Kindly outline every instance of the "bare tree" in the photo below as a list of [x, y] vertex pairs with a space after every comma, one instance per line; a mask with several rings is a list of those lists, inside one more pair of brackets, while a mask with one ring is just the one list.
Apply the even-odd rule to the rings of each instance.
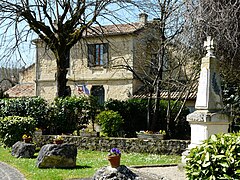
[[240, 61], [240, 50], [239, 46], [240, 42], [240, 1], [228, 0], [216, 1], [218, 0], [188, 0], [189, 16], [189, 25], [191, 26], [193, 38], [192, 39], [192, 44], [195, 49], [201, 50], [195, 53], [203, 53], [201, 45], [198, 45], [207, 37], [205, 36], [211, 35], [215, 39], [216, 45], [216, 50], [215, 55], [220, 61], [220, 70], [222, 79], [224, 103], [227, 111], [231, 112], [231, 116], [235, 115], [238, 119], [239, 115], [240, 89], [239, 90], [240, 80], [240, 71], [239, 67]]
[[[53, 53], [56, 59], [57, 67], [56, 77], [57, 91], [57, 96], [61, 97], [65, 96], [66, 85], [67, 81], [66, 77], [68, 65], [69, 67], [70, 50], [78, 41], [84, 38], [84, 34], [89, 29], [94, 30], [93, 25], [100, 25], [99, 18], [104, 18], [112, 22], [113, 14], [113, 9], [110, 5], [114, 4], [118, 9], [124, 5], [124, 1], [104, 0], [89, 0], [91, 1], [83, 0], [15, 0], [17, 1], [0, 0], [0, 28], [3, 30], [1, 36], [1, 45], [5, 44], [10, 42], [8, 40], [14, 40], [15, 44], [11, 47], [11, 51], [5, 51], [4, 58], [9, 57], [14, 50], [19, 51], [19, 45], [28, 40], [33, 38], [32, 33], [36, 34], [38, 38], [45, 42], [45, 43]], [[15, 32], [10, 35], [11, 31]], [[19, 55], [21, 58], [21, 51]], [[7, 45], [8, 49], [10, 49], [8, 45]], [[111, 13], [112, 17], [109, 16]]]
[[[187, 29], [187, 26], [185, 14], [187, 9], [185, 1], [179, 0], [153, 0], [149, 1], [137, 1], [136, 4], [142, 10], [149, 13], [150, 16], [154, 17], [152, 24], [153, 34], [148, 34], [147, 41], [142, 47], [146, 46], [148, 50], [144, 55], [146, 58], [145, 64], [140, 64], [139, 68], [144, 68], [146, 69], [137, 71], [128, 66], [128, 69], [134, 72], [135, 77], [145, 84], [148, 94], [149, 92], [148, 101], [148, 119], [149, 129], [156, 131], [160, 124], [161, 128], [171, 133], [173, 130], [181, 111], [184, 106], [180, 107], [179, 112], [176, 117], [171, 117], [171, 111], [175, 108], [178, 101], [186, 102], [188, 96], [192, 89], [197, 78], [197, 71], [199, 70], [199, 66], [195, 66], [194, 62], [199, 63], [199, 60], [194, 58], [192, 49], [188, 41], [188, 37], [185, 37]], [[160, 100], [161, 98], [160, 93], [164, 90], [167, 92], [168, 100], [167, 118], [160, 117]], [[173, 91], [178, 93], [178, 95], [174, 105], [170, 107], [170, 101], [172, 97], [171, 95]], [[153, 107], [151, 103], [153, 100], [155, 101]], [[190, 60], [192, 66], [190, 68]]]
[[239, 74], [239, 69], [237, 65], [239, 64], [240, 54], [239, 46], [240, 42], [240, 17], [239, 19], [240, 11], [240, 2], [238, 1], [225, 0], [221, 1], [213, 0], [189, 0], [188, 5], [191, 15], [189, 19], [193, 27], [192, 29], [196, 38], [192, 39], [198, 42], [195, 42], [195, 46], [201, 49], [200, 43], [209, 35], [215, 38], [216, 44], [216, 54], [218, 58], [221, 62], [222, 70], [222, 74], [224, 77], [228, 77], [229, 82], [230, 81], [235, 78], [240, 79]]

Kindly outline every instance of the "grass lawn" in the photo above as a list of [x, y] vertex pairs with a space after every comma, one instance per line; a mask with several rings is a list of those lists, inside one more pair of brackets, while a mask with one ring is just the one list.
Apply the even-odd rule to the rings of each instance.
[[[108, 162], [106, 158], [107, 152], [90, 151], [80, 150], [78, 151], [77, 160], [77, 167], [73, 169], [40, 169], [36, 167], [36, 158], [32, 159], [16, 158], [11, 155], [11, 149], [6, 149], [0, 146], [0, 161], [4, 162], [17, 168], [20, 172], [24, 174], [27, 180], [41, 180], [45, 179], [54, 180], [61, 180], [75, 178], [81, 178], [92, 177], [97, 170], [102, 167], [108, 165]], [[182, 160], [180, 156], [176, 156], [156, 155], [147, 154], [129, 153], [131, 154], [122, 153], [121, 164], [128, 166], [139, 165], [150, 165], [171, 164], [178, 163]], [[37, 158], [37, 153], [36, 156]]]

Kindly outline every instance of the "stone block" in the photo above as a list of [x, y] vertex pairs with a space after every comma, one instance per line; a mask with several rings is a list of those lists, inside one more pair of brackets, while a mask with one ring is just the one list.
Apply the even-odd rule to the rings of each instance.
[[66, 143], [62, 144], [47, 144], [42, 147], [37, 158], [37, 164], [36, 164], [38, 168], [74, 168], [76, 165], [77, 147], [73, 144], [69, 144]]
[[12, 150], [11, 155], [16, 157], [19, 158], [32, 158], [34, 156], [35, 150], [35, 145], [30, 143], [27, 143], [19, 141], [17, 142], [12, 146]]
[[137, 175], [134, 173], [129, 169], [126, 166], [122, 165], [117, 168], [113, 168], [109, 166], [105, 167], [102, 168], [97, 171], [92, 179], [95, 180], [103, 179], [114, 180], [128, 180], [139, 179], [138, 175]]

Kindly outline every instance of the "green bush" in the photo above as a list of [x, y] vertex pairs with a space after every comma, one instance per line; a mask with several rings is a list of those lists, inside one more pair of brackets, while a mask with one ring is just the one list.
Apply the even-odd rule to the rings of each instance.
[[95, 118], [97, 112], [98, 106], [97, 102], [96, 104], [93, 97], [78, 97], [72, 96], [70, 97], [60, 98], [56, 98], [50, 107], [49, 120], [49, 125], [51, 134], [72, 133], [73, 133], [74, 130], [78, 130], [82, 128], [82, 126], [87, 124], [92, 120]]
[[96, 116], [96, 121], [97, 119], [101, 127], [102, 132], [105, 134], [110, 137], [115, 137], [119, 136], [119, 132], [121, 132], [122, 128], [123, 120], [121, 116], [118, 112], [115, 112], [111, 110], [105, 110], [107, 111], [103, 111]]
[[114, 100], [111, 99], [105, 103], [105, 108], [117, 112], [121, 115], [124, 120], [123, 130], [125, 134], [127, 137], [131, 137], [136, 136], [135, 132], [138, 131], [143, 130], [147, 128], [147, 123], [146, 119], [147, 115], [147, 102], [146, 100], [138, 99], [130, 99], [126, 101]]
[[[147, 126], [147, 113], [148, 105], [147, 99], [130, 99], [126, 101], [112, 100], [110, 100], [105, 103], [105, 108], [111, 110], [118, 112], [122, 117], [124, 120], [123, 130], [127, 137], [132, 137], [134, 136], [136, 131], [145, 130], [149, 130]], [[186, 122], [186, 117], [189, 112], [189, 111], [185, 106], [176, 121], [175, 118], [182, 104], [181, 102], [176, 103], [172, 100], [170, 103], [171, 109], [172, 107], [171, 114], [171, 118], [169, 126], [169, 132], [170, 138], [183, 139], [188, 139], [190, 135], [190, 127], [187, 121]], [[166, 121], [166, 117], [167, 111], [168, 101], [164, 100], [160, 100], [160, 116], [162, 120]], [[162, 129], [160, 120], [159, 120], [155, 128], [158, 130]], [[152, 104], [154, 103], [153, 101]]]
[[32, 135], [34, 131], [36, 126], [36, 122], [33, 118], [29, 117], [11, 116], [7, 116], [9, 117], [0, 117], [0, 137], [5, 145], [9, 147], [10, 147], [16, 142], [21, 140], [22, 139], [22, 135], [26, 134], [28, 135]]
[[[171, 100], [170, 103], [171, 112], [170, 110], [171, 115], [170, 118], [170, 122], [168, 122], [169, 129], [168, 132], [169, 138], [178, 139], [190, 139], [190, 128], [189, 124], [186, 120], [186, 117], [189, 113], [189, 109], [185, 107], [184, 106], [178, 118], [176, 120], [175, 118], [177, 115], [179, 111], [180, 108], [181, 110], [182, 102], [180, 101], [179, 100], [176, 104], [175, 101]], [[160, 106], [161, 110], [160, 113], [160, 117], [163, 117], [165, 120], [166, 122], [167, 111], [168, 101], [166, 100], [161, 100], [160, 102]], [[159, 123], [160, 125], [160, 122]]]
[[190, 153], [186, 160], [187, 160], [186, 165], [186, 172], [187, 176], [190, 180], [201, 179], [240, 179], [240, 132], [235, 134], [221, 134], [213, 135], [202, 144], [195, 148], [191, 149]]
[[24, 117], [29, 116], [33, 118], [37, 121], [37, 127], [42, 128], [46, 127], [48, 122], [47, 123], [48, 115], [48, 105], [46, 101], [43, 98], [39, 97], [33, 97], [31, 98], [25, 97], [21, 98], [5, 99], [1, 99], [0, 102], [0, 115], [1, 117], [12, 116], [19, 116]]

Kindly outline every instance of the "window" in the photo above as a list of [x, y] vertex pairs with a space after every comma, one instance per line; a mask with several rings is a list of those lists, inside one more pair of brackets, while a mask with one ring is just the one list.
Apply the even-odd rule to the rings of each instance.
[[89, 67], [96, 66], [100, 66], [107, 67], [108, 63], [108, 44], [104, 43], [102, 44], [89, 44], [88, 47], [88, 65]]
[[101, 105], [105, 104], [104, 103], [105, 95], [105, 91], [103, 86], [102, 85], [100, 86], [93, 86], [91, 89], [91, 94], [92, 96], [97, 97], [98, 103]]
[[153, 75], [157, 74], [157, 54], [152, 54], [150, 65], [150, 74]]
[[[156, 75], [158, 72], [159, 64], [160, 58], [159, 60], [159, 55], [157, 53], [153, 53], [151, 57], [150, 66], [150, 74], [152, 75]], [[162, 69], [163, 71], [167, 70], [168, 63], [167, 60], [166, 56], [164, 56], [163, 61]]]

